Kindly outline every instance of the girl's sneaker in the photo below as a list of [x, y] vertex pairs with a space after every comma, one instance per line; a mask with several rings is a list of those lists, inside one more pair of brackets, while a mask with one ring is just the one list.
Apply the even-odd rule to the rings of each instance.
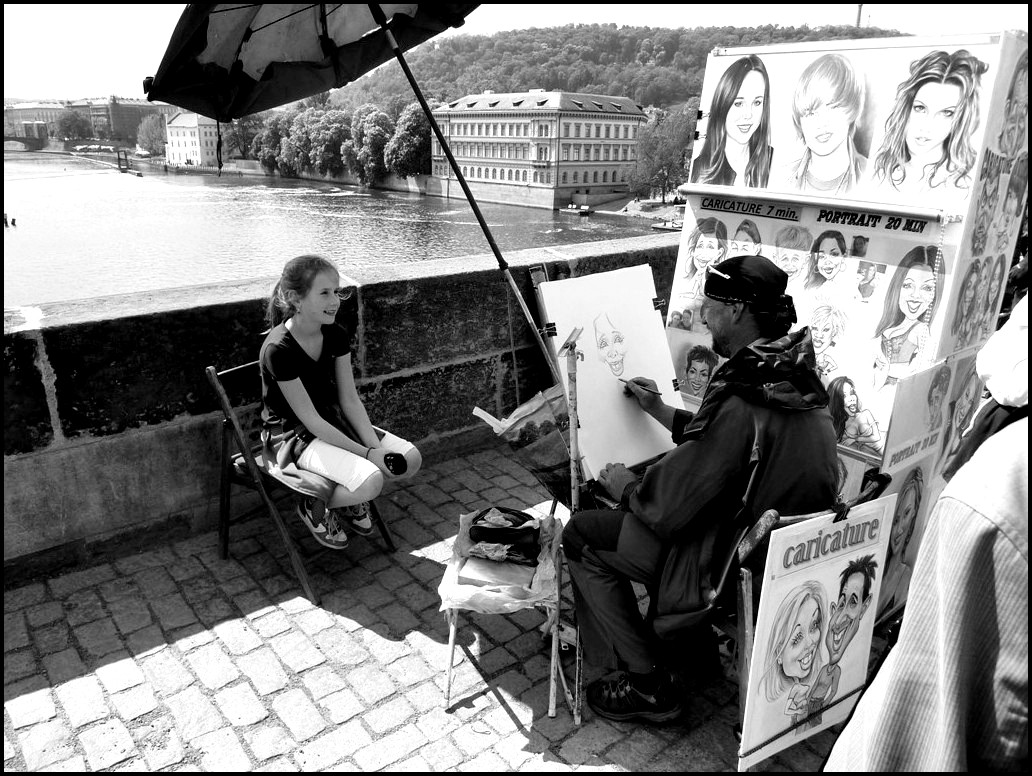
[[320, 544], [333, 549], [343, 549], [347, 547], [349, 542], [346, 534], [332, 510], [326, 510], [324, 503], [315, 499], [306, 498], [297, 504], [297, 514]]
[[342, 524], [348, 525], [358, 534], [364, 536], [370, 536], [373, 532], [373, 524], [370, 516], [368, 502], [363, 502], [358, 504], [341, 507], [331, 510]]

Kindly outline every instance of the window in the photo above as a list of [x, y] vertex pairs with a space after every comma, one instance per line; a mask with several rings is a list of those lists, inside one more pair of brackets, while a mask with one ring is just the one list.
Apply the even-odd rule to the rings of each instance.
[[538, 172], [534, 170], [533, 175], [533, 182], [536, 183], [538, 182]]
[[628, 149], [629, 148], [625, 147], [622, 150], [622, 160], [625, 161], [628, 159]]
[[569, 137], [570, 135], [570, 124], [568, 123], [564, 123], [563, 126], [563, 137]]
[[567, 182], [568, 174], [565, 172], [562, 173], [561, 182], [564, 184], [568, 183]]
[[596, 169], [593, 174], [593, 181], [594, 183], [598, 183], [598, 172]]
[[628, 139], [628, 136], [629, 128], [626, 124], [623, 128], [623, 139]]
[[579, 123], [574, 125], [575, 132], [574, 137], [579, 138], [581, 137], [581, 126]]
[[507, 174], [507, 178], [510, 182], [513, 178], [513, 171], [510, 169]]
[[575, 146], [574, 149], [574, 158], [573, 156], [574, 161], [580, 161], [581, 147], [579, 146]]
[[491, 173], [491, 178], [493, 179], [497, 179], [497, 170], [496, 168], [492, 168]]
[[603, 150], [603, 160], [605, 161], [609, 161], [610, 159], [610, 150], [609, 146], [605, 146]]
[[572, 179], [574, 184], [578, 183], [579, 176], [578, 171], [574, 171], [573, 174]]
[[605, 125], [605, 138], [608, 139], [610, 138], [610, 134], [611, 128], [609, 124]]
[[568, 145], [562, 145], [562, 161], [569, 161], [569, 152], [570, 150]]
[[604, 183], [608, 182], [608, 172], [604, 170], [603, 175], [602, 182]]
[[522, 182], [527, 182], [527, 171], [525, 170], [523, 171], [522, 172]]

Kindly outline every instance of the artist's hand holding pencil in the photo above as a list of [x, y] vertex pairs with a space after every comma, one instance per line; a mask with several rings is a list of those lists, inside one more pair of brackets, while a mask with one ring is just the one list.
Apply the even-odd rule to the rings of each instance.
[[674, 409], [664, 402], [660, 391], [656, 382], [649, 378], [638, 376], [627, 380], [621, 379], [624, 385], [624, 394], [636, 399], [640, 408], [659, 422], [668, 429], [672, 428]]

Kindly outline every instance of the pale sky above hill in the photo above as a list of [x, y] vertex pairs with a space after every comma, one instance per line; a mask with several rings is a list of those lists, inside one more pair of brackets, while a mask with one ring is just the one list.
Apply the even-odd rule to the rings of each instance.
[[[4, 98], [39, 99], [75, 99], [87, 97], [144, 97], [142, 80], [155, 72], [185, 4], [80, 4], [4, 4]], [[480, 34], [488, 35], [507, 30], [584, 23], [613, 23], [619, 26], [686, 27], [739, 25], [747, 20], [750, 25], [812, 26], [856, 23], [858, 4], [730, 4], [723, 5], [679, 4], [567, 4], [530, 5], [482, 4], [468, 16], [464, 26], [445, 35]], [[861, 24], [931, 36], [1028, 29], [1028, 4], [970, 4], [939, 6], [908, 4], [862, 4]]]

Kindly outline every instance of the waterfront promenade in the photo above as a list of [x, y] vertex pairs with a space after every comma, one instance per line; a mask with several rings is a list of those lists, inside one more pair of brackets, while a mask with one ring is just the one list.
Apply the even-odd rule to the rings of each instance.
[[[386, 491], [378, 502], [399, 548], [386, 554], [378, 538], [353, 537], [347, 551], [323, 553], [310, 568], [323, 602], [316, 608], [303, 596], [271, 521], [263, 514], [233, 527], [230, 560], [219, 560], [215, 531], [114, 554], [100, 563], [41, 577], [4, 591], [4, 771], [243, 771], [247, 770], [442, 771], [716, 771], [736, 768], [737, 683], [727, 674], [708, 677], [690, 690], [684, 720], [664, 727], [608, 722], [585, 708], [582, 724], [576, 727], [560, 693], [557, 717], [548, 719], [548, 647], [537, 628], [544, 617], [534, 609], [510, 615], [461, 615], [451, 709], [444, 710], [448, 633], [437, 590], [461, 514], [492, 504], [524, 508], [549, 503], [546, 491], [500, 446], [431, 461], [416, 479]], [[835, 739], [827, 730], [762, 763], [757, 770], [815, 771]]]

